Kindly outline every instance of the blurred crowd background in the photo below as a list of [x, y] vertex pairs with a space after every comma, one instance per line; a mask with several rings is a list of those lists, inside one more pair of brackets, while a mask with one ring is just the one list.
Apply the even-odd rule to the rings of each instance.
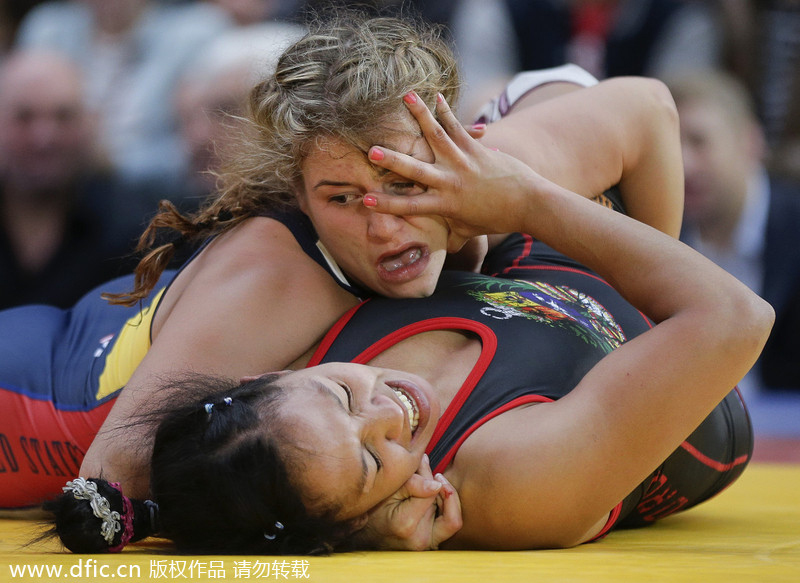
[[[189, 211], [214, 189], [213, 171], [231, 128], [227, 114], [241, 111], [250, 85], [272, 67], [282, 48], [303, 34], [307, 14], [333, 3], [327, 0], [0, 0], [0, 309], [38, 301], [66, 307], [97, 284], [131, 270], [137, 260], [131, 253], [138, 235], [163, 198]], [[464, 124], [518, 71], [576, 63], [599, 78], [636, 74], [660, 78], [672, 89], [680, 113], [686, 184], [685, 241], [740, 278], [774, 305], [779, 319], [763, 357], [741, 387], [754, 396], [800, 397], [800, 0], [367, 0], [356, 3], [372, 12], [398, 15], [414, 13], [442, 25], [460, 58], [466, 87], [458, 112]], [[780, 406], [762, 421], [800, 434], [800, 409]]]

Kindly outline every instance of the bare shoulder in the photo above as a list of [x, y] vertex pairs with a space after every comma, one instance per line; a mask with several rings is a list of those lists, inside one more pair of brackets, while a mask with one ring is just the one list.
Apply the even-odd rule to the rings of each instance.
[[[601, 529], [607, 515], [590, 503], [585, 508], [581, 490], [572, 488], [571, 483], [581, 484], [581, 474], [569, 471], [570, 448], [561, 445], [571, 428], [560, 420], [558, 403], [542, 403], [515, 408], [492, 419], [476, 430], [463, 444], [445, 474], [459, 493], [463, 511], [463, 528], [441, 548], [516, 550], [572, 546], [591, 537], [594, 525]], [[579, 442], [581, 435], [573, 435]], [[559, 428], [554, 432], [554, 421]], [[573, 479], [564, 479], [571, 474]]]
[[[96, 476], [101, 471], [110, 478], [124, 481], [139, 497], [147, 494], [147, 456], [145, 447], [130, 447], [130, 442], [149, 446], [152, 437], [139, 426], [127, 427], [127, 422], [162, 384], [163, 379], [169, 379], [185, 371], [216, 375], [233, 379], [285, 368], [309, 350], [340, 316], [356, 302], [355, 298], [339, 287], [324, 270], [305, 254], [286, 227], [271, 219], [253, 218], [216, 239], [186, 266], [165, 295], [159, 310], [159, 327], [154, 327], [152, 345], [117, 399], [103, 426], [116, 431], [101, 431], [87, 453], [82, 470]], [[126, 431], [126, 440], [119, 439], [119, 430]]]
[[315, 264], [303, 251], [288, 228], [278, 221], [267, 217], [253, 217], [245, 221], [229, 232], [222, 234], [206, 248], [198, 259], [203, 268], [232, 274], [246, 267], [246, 271], [263, 272], [289, 267], [293, 267], [301, 271]]
[[356, 299], [338, 286], [329, 274], [305, 253], [285, 226], [269, 218], [256, 217], [248, 220], [212, 242], [187, 266], [165, 298], [164, 311], [145, 364], [152, 364], [163, 355], [164, 364], [180, 362], [195, 370], [202, 365], [222, 374], [254, 374], [283, 367], [308, 349]]

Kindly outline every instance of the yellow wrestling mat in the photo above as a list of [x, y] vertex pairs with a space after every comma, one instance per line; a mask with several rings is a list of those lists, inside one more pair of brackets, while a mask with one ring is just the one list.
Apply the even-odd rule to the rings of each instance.
[[641, 530], [614, 532], [604, 540], [572, 549], [552, 551], [504, 552], [351, 553], [325, 557], [224, 557], [171, 555], [163, 544], [134, 544], [118, 555], [76, 555], [59, 552], [54, 544], [22, 547], [36, 533], [34, 521], [0, 519], [0, 580], [38, 583], [66, 580], [97, 583], [104, 581], [206, 581], [222, 579], [248, 581], [306, 581], [326, 583], [381, 582], [487, 582], [648, 582], [749, 583], [800, 582], [800, 464], [753, 464], [739, 481], [718, 497], [694, 509]]

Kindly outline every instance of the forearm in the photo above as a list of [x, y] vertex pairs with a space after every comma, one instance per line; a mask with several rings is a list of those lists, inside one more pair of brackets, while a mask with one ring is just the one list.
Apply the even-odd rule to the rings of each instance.
[[662, 321], [685, 309], [699, 305], [721, 305], [738, 298], [749, 298], [752, 294], [737, 280], [705, 258], [680, 242], [643, 224], [595, 204], [538, 177], [530, 177], [531, 182], [518, 216], [518, 227], [592, 269], [603, 277], [629, 301], [655, 321]]
[[683, 185], [682, 164], [676, 111], [668, 92], [661, 82], [642, 78], [620, 78], [603, 82], [596, 87], [574, 91], [531, 107], [523, 108], [487, 128], [482, 143], [514, 156], [528, 165], [541, 175], [570, 190], [590, 198], [618, 184], [629, 215], [675, 237], [679, 234], [683, 205]]

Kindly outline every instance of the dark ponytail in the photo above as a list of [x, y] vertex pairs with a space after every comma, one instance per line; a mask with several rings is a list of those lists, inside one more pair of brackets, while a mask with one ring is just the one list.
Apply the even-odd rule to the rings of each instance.
[[127, 544], [156, 534], [159, 528], [158, 507], [154, 502], [125, 498], [119, 487], [101, 479], [93, 478], [86, 480], [77, 477], [64, 487], [64, 493], [54, 499], [44, 503], [43, 509], [53, 514], [53, 526], [49, 534], [58, 536], [66, 548], [75, 553], [98, 553], [119, 551]]
[[333, 520], [335, 508], [322, 515], [310, 516], [296, 486], [291, 479], [291, 460], [282, 452], [276, 437], [282, 431], [278, 410], [284, 394], [275, 374], [240, 385], [230, 383], [224, 392], [219, 391], [222, 381], [201, 376], [191, 380], [198, 387], [214, 388], [210, 397], [174, 411], [160, 426], [156, 435], [151, 468], [151, 489], [161, 508], [162, 536], [173, 540], [180, 552], [225, 554], [317, 554], [329, 552], [352, 531], [351, 524]]
[[[188, 405], [173, 406], [158, 425], [153, 448], [150, 479], [153, 502], [131, 499], [127, 513], [124, 495], [115, 485], [101, 479], [90, 479], [65, 487], [65, 493], [43, 506], [54, 515], [54, 525], [47, 535], [57, 535], [68, 549], [77, 553], [112, 552], [128, 541], [133, 542], [155, 534], [172, 540], [180, 552], [196, 554], [323, 554], [345, 546], [345, 542], [355, 529], [356, 521], [335, 521], [339, 507], [310, 515], [292, 478], [301, 468], [295, 467], [280, 444], [281, 422], [278, 410], [284, 393], [276, 375], [268, 375], [241, 385], [224, 379], [192, 374], [163, 387], [162, 394], [177, 395], [177, 401], [187, 403], [186, 395], [194, 395]], [[107, 500], [108, 508], [92, 508], [91, 499], [102, 504]], [[109, 542], [103, 535], [110, 527], [115, 530]], [[129, 533], [124, 525], [127, 518], [131, 518]], [[87, 487], [97, 494], [85, 494]], [[210, 395], [198, 400], [196, 395]]]

